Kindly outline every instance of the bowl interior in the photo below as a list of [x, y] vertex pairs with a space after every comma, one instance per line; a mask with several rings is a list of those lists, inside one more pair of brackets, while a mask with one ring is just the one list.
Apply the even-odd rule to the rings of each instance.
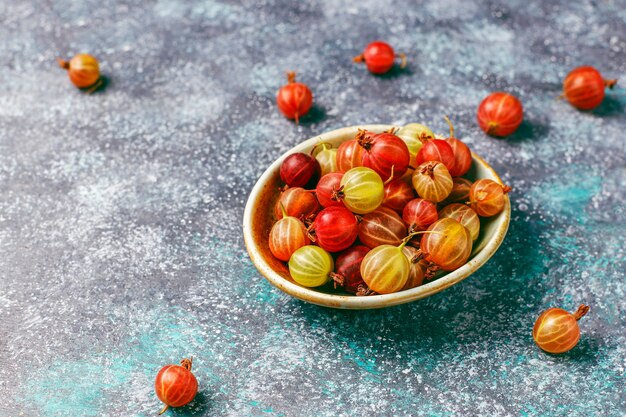
[[[505, 208], [500, 214], [490, 218], [482, 218], [480, 235], [475, 243], [470, 260], [462, 267], [421, 286], [397, 293], [362, 297], [339, 294], [328, 289], [303, 287], [293, 281], [285, 263], [273, 257], [269, 249], [268, 240], [270, 230], [276, 220], [274, 216], [274, 206], [280, 194], [279, 188], [283, 185], [280, 179], [279, 170], [282, 161], [289, 155], [296, 152], [309, 153], [314, 146], [321, 142], [329, 142], [336, 148], [343, 142], [354, 138], [359, 129], [366, 129], [377, 133], [390, 129], [393, 125], [364, 125], [344, 128], [325, 133], [301, 143], [284, 154], [269, 167], [257, 182], [249, 197], [244, 214], [244, 237], [249, 254], [257, 269], [276, 287], [300, 299], [320, 305], [337, 308], [356, 309], [379, 308], [408, 302], [419, 299], [440, 291], [464, 279], [481, 266], [493, 255], [502, 241], [507, 230], [510, 217], [510, 204], [507, 196]], [[464, 176], [472, 181], [482, 178], [488, 178], [501, 183], [500, 179], [493, 169], [477, 155], [473, 154], [472, 169]]]

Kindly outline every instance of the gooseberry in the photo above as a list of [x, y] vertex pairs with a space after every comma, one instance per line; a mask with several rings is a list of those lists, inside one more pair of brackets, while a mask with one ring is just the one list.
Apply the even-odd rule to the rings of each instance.
[[503, 209], [506, 201], [505, 194], [509, 192], [511, 188], [498, 183], [490, 179], [480, 179], [471, 185], [469, 195], [469, 203], [471, 208], [481, 217], [490, 217], [500, 213]]
[[399, 129], [396, 135], [402, 139], [408, 147], [411, 161], [416, 160], [416, 156], [422, 147], [424, 142], [434, 138], [434, 134], [429, 128], [424, 125], [416, 123], [410, 123]]
[[471, 235], [468, 229], [457, 221], [450, 218], [444, 218], [438, 220], [429, 227], [427, 231], [428, 233], [423, 235], [420, 242], [420, 250], [425, 260], [433, 263], [442, 270], [449, 271], [455, 270], [467, 262], [471, 253], [472, 247], [472, 240]]
[[100, 78], [99, 64], [96, 58], [88, 54], [78, 54], [68, 61], [57, 58], [58, 63], [60, 67], [66, 70], [71, 81], [77, 88], [88, 88], [87, 92], [90, 93], [98, 89], [103, 83], [101, 76]]
[[283, 191], [275, 205], [274, 210], [275, 217], [278, 219], [282, 218], [282, 212], [281, 205], [283, 206], [288, 216], [292, 216], [304, 221], [311, 221], [320, 210], [321, 208], [317, 198], [311, 191], [298, 187], [294, 187]]
[[376, 134], [362, 130], [356, 135], [356, 139], [360, 146], [364, 148], [362, 159], [362, 165], [372, 169], [384, 179], [395, 178], [401, 177], [406, 171], [410, 162], [410, 154], [407, 146], [402, 139], [388, 132]]
[[315, 193], [319, 202], [323, 207], [338, 206], [344, 207], [343, 201], [332, 199], [332, 195], [340, 189], [340, 182], [344, 174], [340, 172], [334, 172], [323, 175], [317, 185]]
[[407, 62], [405, 53], [395, 54], [394, 49], [388, 44], [382, 41], [376, 41], [368, 44], [363, 53], [353, 58], [353, 62], [360, 63], [365, 62], [369, 71], [375, 74], [383, 74], [389, 71], [393, 66], [396, 57], [400, 58], [401, 60], [400, 68], [404, 68]]
[[304, 153], [294, 153], [285, 158], [280, 167], [280, 178], [290, 187], [304, 187], [308, 185], [315, 186], [321, 174], [321, 167], [317, 160], [311, 156]]
[[471, 167], [472, 161], [472, 157], [471, 152], [468, 146], [458, 139], [454, 137], [454, 128], [451, 122], [446, 115], [445, 118], [450, 128], [450, 136], [445, 140], [450, 146], [453, 152], [455, 162], [449, 172], [452, 177], [458, 177], [467, 173]]
[[348, 248], [355, 242], [358, 234], [358, 222], [356, 216], [349, 210], [343, 207], [332, 206], [324, 209], [318, 213], [309, 231], [310, 233], [314, 233], [314, 241], [322, 248], [330, 252], [338, 252]]
[[366, 295], [371, 292], [363, 280], [361, 275], [360, 268], [361, 263], [366, 254], [371, 250], [367, 247], [362, 245], [355, 245], [338, 254], [335, 264], [335, 272], [331, 273], [331, 278], [335, 281], [335, 285], [339, 285], [347, 292], [357, 295]]
[[422, 198], [434, 202], [439, 202], [445, 199], [451, 193], [453, 182], [448, 170], [443, 163], [435, 161], [429, 161], [422, 164], [415, 169], [412, 178], [412, 183], [417, 193]]
[[286, 118], [293, 119], [298, 123], [300, 117], [306, 115], [309, 111], [313, 102], [313, 95], [307, 85], [295, 82], [296, 76], [296, 72], [287, 72], [288, 83], [280, 88], [277, 94], [277, 104], [279, 109]]
[[198, 389], [198, 384], [196, 379], [191, 371], [193, 358], [188, 359], [186, 358], [181, 361], [181, 365], [167, 365], [160, 369], [155, 380], [155, 389], [157, 396], [165, 405], [158, 414], [162, 414], [170, 407], [180, 407], [186, 405], [194, 399]]
[[402, 219], [409, 227], [408, 232], [412, 233], [416, 231], [426, 230], [431, 224], [438, 220], [437, 208], [435, 204], [427, 200], [420, 198], [416, 198], [407, 203], [402, 212]]
[[362, 166], [363, 153], [364, 149], [361, 147], [356, 139], [352, 139], [344, 142], [338, 148], [336, 156], [337, 167], [339, 171], [345, 172], [353, 168]]
[[452, 190], [446, 199], [439, 203], [441, 207], [445, 206], [451, 203], [460, 202], [466, 203], [469, 199], [469, 192], [472, 182], [464, 178], [456, 177], [453, 180]]
[[294, 217], [288, 216], [284, 208], [282, 208], [282, 219], [278, 220], [271, 228], [269, 236], [269, 246], [270, 250], [274, 256], [282, 261], [288, 261], [294, 251], [303, 246], [310, 244], [310, 240], [305, 226], [301, 221]]
[[333, 148], [331, 144], [323, 143], [316, 146], [314, 150], [319, 147], [322, 148], [316, 153], [314, 157], [318, 162], [321, 168], [321, 176], [329, 173], [338, 171], [336, 159], [337, 149]]
[[408, 237], [399, 246], [385, 245], [378, 246], [366, 254], [361, 264], [361, 274], [364, 281], [372, 291], [382, 294], [392, 293], [401, 290], [405, 285], [408, 279], [410, 267], [409, 262], [402, 250], [408, 241]]
[[302, 286], [311, 287], [317, 287], [325, 284], [331, 279], [330, 274], [334, 268], [334, 264], [332, 256], [319, 246], [309, 245], [300, 248], [294, 252], [289, 260], [288, 265], [290, 274], [294, 281]]
[[383, 205], [392, 209], [398, 212], [402, 212], [407, 203], [415, 197], [415, 193], [412, 187], [403, 180], [401, 179], [396, 179], [384, 184], [384, 196]]
[[360, 242], [369, 247], [372, 248], [385, 244], [392, 245], [399, 245], [407, 235], [407, 229], [401, 217], [396, 212], [389, 208], [383, 206], [370, 213], [364, 215], [358, 226], [358, 235]]
[[448, 205], [439, 211], [439, 218], [450, 218], [457, 221], [467, 228], [470, 233], [472, 240], [474, 241], [478, 238], [480, 230], [480, 220], [476, 212], [471, 208], [464, 204], [456, 203]]
[[581, 110], [590, 110], [595, 108], [600, 105], [605, 96], [605, 87], [613, 88], [618, 80], [608, 80], [604, 79], [598, 70], [590, 66], [575, 67], [566, 77], [563, 84], [563, 96], [575, 107]]
[[486, 134], [501, 137], [507, 136], [515, 132], [523, 121], [523, 108], [521, 102], [514, 96], [510, 94], [502, 92], [496, 92], [489, 95], [480, 103], [477, 113], [477, 118], [479, 126]]
[[575, 347], [580, 338], [580, 329], [577, 321], [589, 312], [589, 306], [582, 304], [573, 315], [565, 310], [558, 308], [551, 308], [543, 312], [536, 321], [533, 328], [533, 338], [536, 344], [543, 350], [550, 353], [563, 353], [568, 351]]
[[378, 174], [370, 168], [364, 167], [356, 167], [347, 171], [342, 178], [340, 183], [341, 187], [333, 196], [333, 199], [342, 200], [346, 208], [355, 213], [360, 214], [365, 214], [373, 211], [381, 205], [384, 198], [384, 186], [382, 180]]
[[420, 165], [428, 161], [437, 161], [443, 163], [448, 170], [449, 171], [454, 170], [455, 160], [455, 155], [449, 143], [442, 139], [431, 139], [425, 141], [419, 152], [417, 153], [416, 160], [417, 165]]
[[402, 251], [409, 262], [409, 275], [406, 283], [401, 290], [407, 290], [422, 285], [424, 279], [432, 278], [429, 268], [429, 264], [426, 260], [420, 259], [420, 253], [418, 249], [408, 245], [403, 247]]

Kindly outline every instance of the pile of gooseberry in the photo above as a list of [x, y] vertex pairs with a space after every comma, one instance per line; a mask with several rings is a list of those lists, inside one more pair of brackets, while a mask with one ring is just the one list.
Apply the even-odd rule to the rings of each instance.
[[472, 166], [472, 155], [467, 145], [455, 137], [452, 125], [446, 117], [451, 130], [448, 137], [436, 137], [428, 127], [415, 123], [380, 133], [362, 130], [336, 148], [325, 142], [317, 144], [310, 153], [294, 153], [285, 158], [280, 167], [280, 178], [285, 185], [276, 203], [274, 213], [276, 220], [269, 232], [269, 249], [276, 259], [287, 263], [291, 279], [304, 287], [321, 287], [356, 295], [385, 294], [414, 288], [448, 271], [452, 271], [464, 265], [470, 257], [474, 243], [480, 235], [481, 219], [497, 215], [504, 209], [509, 188], [491, 179], [480, 179], [474, 182], [464, 177]]

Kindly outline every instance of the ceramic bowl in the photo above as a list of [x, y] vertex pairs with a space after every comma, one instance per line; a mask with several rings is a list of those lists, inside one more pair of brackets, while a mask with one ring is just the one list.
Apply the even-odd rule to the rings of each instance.
[[[336, 148], [343, 142], [354, 138], [359, 128], [379, 133], [393, 127], [392, 125], [364, 125], [343, 128], [325, 133], [310, 139], [294, 147], [279, 158], [262, 174], [250, 194], [244, 211], [243, 228], [245, 243], [250, 257], [257, 269], [271, 284], [290, 295], [304, 301], [323, 306], [342, 309], [368, 309], [388, 307], [418, 300], [439, 292], [465, 279], [482, 266], [493, 256], [505, 237], [510, 219], [510, 203], [507, 196], [504, 211], [493, 217], [481, 220], [481, 231], [469, 261], [458, 269], [416, 288], [390, 294], [367, 296], [356, 296], [339, 294], [330, 290], [303, 287], [293, 281], [290, 276], [286, 264], [274, 258], [269, 249], [268, 242], [269, 233], [274, 221], [274, 206], [279, 196], [279, 189], [282, 184], [279, 175], [279, 169], [282, 162], [288, 155], [298, 152], [309, 153], [314, 146], [320, 142], [329, 142]], [[473, 159], [472, 169], [464, 176], [471, 180], [486, 178], [502, 183], [496, 172], [482, 159], [472, 153]]]

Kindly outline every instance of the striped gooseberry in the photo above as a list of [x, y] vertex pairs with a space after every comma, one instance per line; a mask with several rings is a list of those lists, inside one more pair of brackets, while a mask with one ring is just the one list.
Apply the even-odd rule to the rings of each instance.
[[454, 153], [450, 144], [443, 139], [430, 139], [425, 141], [422, 147], [416, 156], [416, 162], [418, 166], [425, 162], [432, 161], [437, 161], [443, 163], [448, 170], [449, 171], [454, 170], [454, 166], [456, 161]]
[[439, 218], [450, 218], [457, 221], [467, 228], [470, 233], [472, 240], [474, 241], [478, 238], [480, 230], [480, 221], [479, 217], [474, 210], [465, 204], [457, 203], [453, 203], [446, 206], [439, 211]]
[[458, 268], [467, 262], [471, 253], [472, 247], [472, 240], [471, 235], [468, 229], [457, 221], [450, 218], [444, 218], [438, 220], [429, 227], [427, 231], [428, 233], [423, 235], [420, 242], [420, 250], [425, 260], [434, 264], [439, 268], [446, 271], [451, 271]]
[[357, 167], [349, 170], [343, 175], [340, 184], [340, 189], [334, 194], [333, 198], [343, 201], [346, 208], [355, 213], [360, 214], [365, 214], [373, 211], [381, 205], [384, 198], [384, 187], [382, 179], [376, 172], [369, 168], [365, 167]]
[[536, 321], [533, 327], [533, 338], [536, 344], [543, 350], [550, 353], [563, 353], [568, 351], [575, 347], [580, 338], [580, 329], [578, 323], [579, 319], [587, 314], [589, 310], [589, 306], [582, 304], [573, 315], [565, 310], [558, 308], [551, 308], [543, 312]]
[[401, 290], [407, 290], [421, 285], [425, 279], [431, 279], [433, 274], [429, 268], [429, 263], [423, 259], [420, 259], [420, 251], [414, 247], [408, 245], [403, 247], [402, 251], [409, 262], [409, 276], [405, 285]]
[[383, 206], [388, 207], [398, 212], [401, 212], [408, 202], [415, 198], [415, 193], [412, 187], [403, 180], [399, 178], [391, 181], [384, 184], [384, 195]]
[[355, 245], [338, 254], [335, 263], [335, 269], [331, 276], [334, 281], [336, 286], [342, 287], [346, 292], [357, 295], [366, 295], [371, 292], [363, 280], [361, 275], [360, 268], [361, 263], [366, 254], [370, 251], [370, 248], [362, 245]]
[[311, 154], [316, 159], [320, 166], [321, 170], [321, 176], [329, 173], [338, 171], [336, 159], [337, 149], [333, 148], [330, 144], [326, 143], [322, 143], [314, 146], [315, 155]]
[[386, 180], [390, 178], [400, 178], [407, 171], [410, 161], [410, 154], [407, 146], [402, 139], [391, 133], [387, 132], [376, 134], [371, 133], [364, 130], [360, 130], [356, 137], [357, 142], [364, 149], [362, 162], [363, 166], [373, 169], [382, 178]]
[[323, 207], [338, 206], [345, 207], [341, 200], [332, 199], [332, 195], [338, 191], [340, 187], [341, 178], [342, 178], [344, 174], [340, 172], [334, 172], [323, 175], [316, 187], [316, 191], [315, 193], [319, 202]]
[[295, 119], [296, 123], [298, 123], [300, 117], [306, 115], [312, 106], [313, 100], [313, 96], [311, 91], [307, 85], [296, 82], [296, 72], [287, 72], [288, 84], [281, 87], [278, 91], [276, 99], [278, 108], [282, 112], [284, 116], [290, 119]]
[[605, 87], [613, 88], [617, 80], [605, 80], [596, 68], [589, 66], [584, 66], [573, 69], [566, 77], [563, 84], [563, 96], [576, 108], [582, 110], [590, 110], [599, 106], [602, 102], [605, 96]]
[[407, 229], [401, 217], [393, 210], [386, 207], [382, 206], [372, 212], [364, 215], [358, 226], [358, 235], [360, 242], [369, 247], [372, 248], [385, 244], [392, 245], [399, 245], [407, 235]]
[[467, 145], [458, 139], [454, 137], [454, 128], [449, 118], [445, 115], [445, 121], [449, 124], [450, 130], [450, 136], [444, 140], [450, 145], [455, 159], [453, 166], [449, 171], [452, 177], [459, 177], [467, 173], [471, 167], [472, 159], [471, 151]]
[[314, 234], [314, 241], [322, 248], [330, 252], [338, 252], [348, 248], [355, 242], [358, 234], [358, 221], [355, 215], [350, 211], [343, 207], [331, 206], [320, 211], [317, 215], [309, 231], [310, 233]]
[[404, 208], [402, 214], [402, 219], [409, 227], [409, 232], [411, 233], [417, 231], [426, 230], [433, 223], [439, 219], [436, 205], [432, 202], [421, 198], [415, 198], [408, 202]]
[[[311, 156], [304, 153], [294, 153], [285, 158], [285, 159], [281, 164], [279, 173], [282, 181], [286, 183], [290, 187], [298, 187], [313, 188], [320, 177], [321, 169], [319, 162]], [[312, 187], [308, 187], [308, 185], [312, 185]]]
[[88, 54], [77, 54], [68, 61], [57, 58], [58, 63], [60, 67], [66, 70], [71, 81], [77, 88], [83, 89], [87, 89], [86, 92], [90, 93], [95, 91], [102, 86], [103, 81], [100, 75], [99, 64], [96, 58]]
[[422, 147], [424, 142], [434, 138], [434, 134], [426, 125], [415, 123], [410, 123], [399, 129], [396, 135], [402, 139], [408, 147], [411, 161], [416, 160], [416, 156]]
[[412, 184], [418, 195], [422, 198], [436, 203], [444, 200], [451, 193], [453, 182], [448, 170], [443, 163], [435, 161], [429, 161], [423, 163], [415, 169], [412, 178]]
[[514, 96], [510, 94], [502, 92], [496, 92], [487, 96], [479, 105], [477, 113], [477, 118], [480, 128], [487, 134], [492, 136], [501, 137], [507, 136], [515, 132], [523, 121], [523, 108], [521, 102]]
[[381, 41], [374, 41], [367, 45], [363, 53], [353, 58], [353, 62], [358, 63], [366, 62], [365, 63], [369, 71], [375, 74], [383, 74], [389, 71], [393, 66], [396, 57], [401, 59], [400, 69], [406, 67], [406, 55], [402, 53], [396, 54], [393, 48], [388, 43]]
[[320, 211], [321, 207], [315, 195], [310, 191], [297, 186], [283, 191], [275, 205], [274, 210], [275, 217], [278, 219], [282, 218], [282, 212], [281, 205], [283, 206], [288, 216], [292, 216], [304, 221], [305, 222], [312, 221], [316, 214]]
[[490, 179], [480, 179], [471, 185], [469, 195], [469, 203], [471, 208], [481, 217], [491, 217], [501, 212], [505, 205], [506, 199], [505, 194], [509, 192], [511, 188], [496, 182]]
[[378, 246], [366, 254], [361, 264], [361, 274], [364, 281], [372, 291], [382, 294], [392, 293], [401, 290], [405, 285], [408, 279], [410, 267], [409, 262], [402, 250], [409, 239], [405, 239], [399, 246], [385, 245]]
[[337, 167], [339, 171], [345, 172], [353, 168], [362, 166], [362, 162], [364, 149], [361, 147], [356, 139], [354, 139], [343, 142], [338, 148], [336, 156]]
[[318, 246], [308, 245], [300, 248], [294, 252], [288, 262], [289, 272], [294, 281], [299, 284], [306, 287], [317, 287], [325, 284], [331, 280], [330, 275], [334, 268], [334, 264], [332, 256], [326, 251]]
[[453, 180], [452, 190], [446, 199], [439, 203], [441, 207], [452, 203], [461, 202], [466, 203], [469, 199], [469, 192], [472, 182], [464, 178], [459, 177], [455, 177]]
[[186, 358], [181, 361], [181, 365], [167, 365], [161, 368], [156, 377], [155, 382], [155, 389], [157, 396], [165, 405], [158, 414], [162, 414], [170, 407], [180, 407], [186, 405], [194, 399], [198, 389], [198, 383], [195, 377], [191, 371], [193, 358], [188, 359]]
[[275, 257], [282, 261], [288, 261], [292, 254], [298, 249], [303, 246], [310, 244], [310, 242], [305, 225], [298, 219], [292, 216], [288, 216], [284, 208], [282, 208], [282, 219], [278, 220], [271, 228], [269, 236], [269, 246], [270, 250]]

